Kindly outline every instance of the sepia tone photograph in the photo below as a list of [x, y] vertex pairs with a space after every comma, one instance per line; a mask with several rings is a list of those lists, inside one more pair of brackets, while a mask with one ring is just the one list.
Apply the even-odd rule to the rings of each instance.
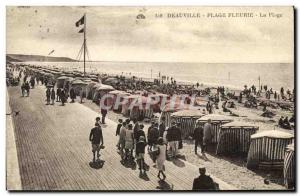
[[283, 191], [290, 192], [296, 190], [295, 132], [296, 128], [295, 109], [296, 96], [295, 92], [294, 21], [294, 7], [287, 6], [118, 6], [6, 6], [6, 95], [6, 105], [6, 191], [175, 191], [213, 192], [232, 191]]

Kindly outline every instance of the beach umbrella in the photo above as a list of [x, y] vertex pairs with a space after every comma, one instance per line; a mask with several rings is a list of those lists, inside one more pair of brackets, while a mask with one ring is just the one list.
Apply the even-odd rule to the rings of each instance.
[[194, 109], [192, 110], [182, 110], [175, 112], [171, 114], [171, 123], [174, 122], [179, 123], [180, 125], [181, 131], [183, 138], [185, 138], [192, 135], [196, 124], [197, 119], [198, 119], [206, 114], [203, 114], [201, 110]]
[[216, 154], [234, 154], [247, 155], [247, 154], [249, 150], [251, 139], [251, 135], [255, 134], [258, 131], [259, 127], [253, 124], [247, 123], [248, 122], [234, 121], [236, 122], [231, 122], [221, 125], [221, 127], [219, 133], [217, 144]]
[[294, 135], [283, 131], [277, 130], [265, 130], [267, 131], [262, 131], [252, 135], [251, 138], [251, 142], [248, 154], [247, 161], [247, 168], [252, 169], [257, 169], [255, 168], [264, 169], [283, 169], [283, 165], [285, 149], [287, 145], [293, 142]]
[[197, 124], [198, 124], [202, 127], [204, 127], [204, 124], [208, 122], [209, 118], [211, 121], [211, 122], [213, 129], [213, 136], [212, 143], [217, 143], [218, 139], [218, 136], [221, 125], [226, 123], [231, 122], [233, 121], [232, 117], [224, 115], [216, 114], [208, 114], [202, 117], [197, 120]]
[[294, 143], [293, 143], [289, 145], [288, 145], [285, 150], [284, 164], [284, 168], [283, 172], [284, 176], [284, 183], [286, 187], [286, 188], [290, 189], [294, 189], [295, 187], [295, 181], [296, 165], [295, 158]]

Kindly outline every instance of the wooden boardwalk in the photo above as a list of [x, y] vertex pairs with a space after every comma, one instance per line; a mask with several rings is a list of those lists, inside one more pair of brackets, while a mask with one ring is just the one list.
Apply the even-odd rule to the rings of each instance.
[[[108, 119], [106, 125], [102, 126], [103, 130], [105, 149], [101, 151], [101, 159], [105, 161], [103, 167], [100, 169], [91, 168], [89, 164], [92, 158], [91, 145], [88, 139], [90, 130], [94, 125], [94, 120], [98, 116], [96, 112], [78, 103], [67, 103], [64, 107], [56, 102], [54, 106], [50, 105], [45, 105], [45, 87], [39, 86], [31, 91], [30, 97], [20, 97], [20, 87], [9, 87], [10, 105], [13, 111], [20, 111], [19, 115], [13, 116], [14, 129], [21, 180], [23, 190], [163, 190], [171, 189], [176, 190], [191, 190], [193, 179], [198, 175], [198, 171], [197, 167], [179, 159], [174, 162], [166, 161], [166, 172], [167, 178], [166, 183], [159, 183], [157, 177], [157, 171], [147, 154], [146, 162], [151, 166], [148, 175], [148, 180], [140, 178], [138, 169], [127, 168], [120, 163], [120, 157], [116, 149], [117, 138], [115, 135], [116, 124]], [[235, 188], [216, 178], [222, 190], [234, 190]]]

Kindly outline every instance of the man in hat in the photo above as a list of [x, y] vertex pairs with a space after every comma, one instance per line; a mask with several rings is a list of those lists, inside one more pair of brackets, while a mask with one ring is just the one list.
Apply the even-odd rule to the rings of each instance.
[[[103, 142], [103, 137], [102, 130], [100, 124], [96, 122], [95, 125], [95, 127], [91, 130], [89, 138], [90, 142], [91, 140], [92, 146], [93, 158], [93, 162], [95, 162], [95, 155], [97, 152], [97, 158], [98, 160], [100, 156], [99, 151], [100, 153], [100, 149], [103, 145], [104, 141]], [[101, 142], [101, 146], [100, 144]]]
[[205, 166], [198, 169], [200, 170], [199, 171], [200, 175], [199, 177], [194, 179], [193, 184], [192, 190], [216, 190], [216, 185], [211, 177], [205, 174], [206, 172]]

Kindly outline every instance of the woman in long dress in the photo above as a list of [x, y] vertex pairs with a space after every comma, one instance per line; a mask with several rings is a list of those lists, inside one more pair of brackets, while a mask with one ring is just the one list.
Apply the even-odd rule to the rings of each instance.
[[[157, 169], [159, 170], [157, 177], [161, 180], [164, 180], [165, 180], [166, 176], [164, 173], [165, 168], [164, 163], [166, 159], [166, 146], [163, 141], [163, 139], [161, 136], [158, 140], [158, 144], [157, 146], [159, 150], [158, 149], [158, 154], [156, 162]], [[164, 177], [161, 179], [161, 174]]]

